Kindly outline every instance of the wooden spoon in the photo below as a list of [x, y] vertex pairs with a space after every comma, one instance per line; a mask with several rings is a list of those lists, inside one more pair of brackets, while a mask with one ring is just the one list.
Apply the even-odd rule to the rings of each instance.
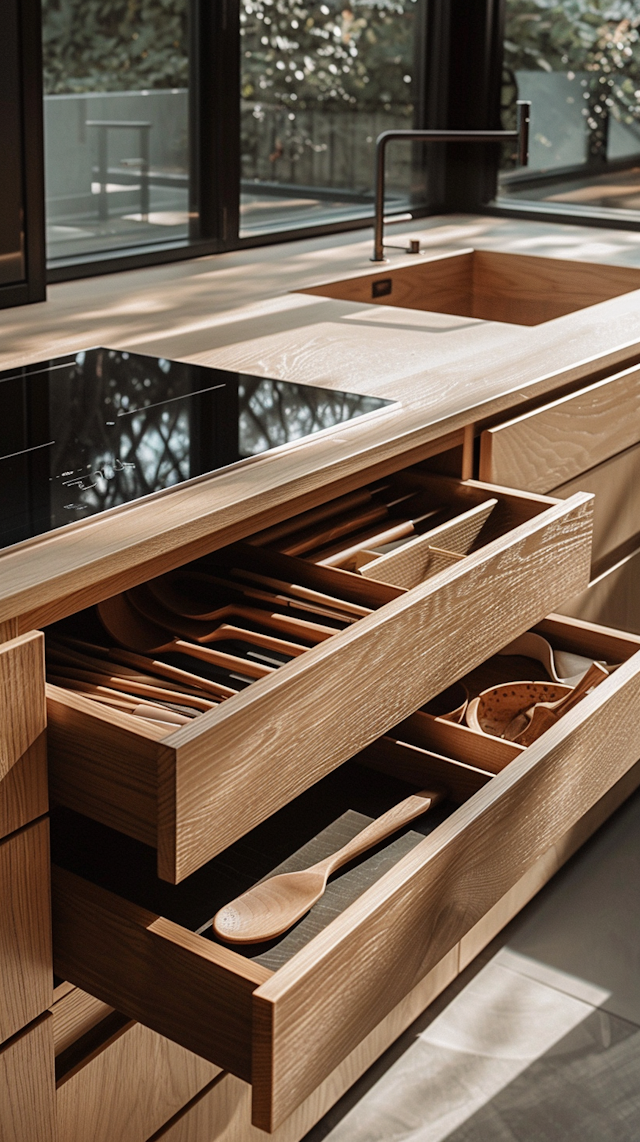
[[235, 696], [239, 690], [213, 681], [199, 674], [194, 674], [178, 667], [119, 648], [105, 648], [70, 637], [57, 635], [62, 644], [84, 653], [93, 654], [118, 665], [120, 673], [125, 677], [130, 676], [129, 671], [140, 679], [145, 676], [140, 671], [157, 675], [159, 680], [165, 679], [173, 684], [192, 692], [198, 690], [215, 698], [222, 699]]
[[304, 870], [276, 875], [260, 882], [218, 911], [212, 922], [214, 931], [218, 937], [230, 943], [255, 943], [272, 939], [285, 932], [311, 908], [323, 895], [330, 874], [374, 846], [423, 813], [445, 796], [444, 790], [419, 792], [408, 797], [375, 820], [344, 846], [323, 860]]
[[139, 653], [179, 652], [248, 677], [260, 678], [273, 673], [274, 667], [260, 664], [173, 637], [166, 637], [170, 632], [142, 615], [124, 595], [117, 595], [98, 604], [96, 609], [101, 622], [109, 634], [121, 645]]
[[580, 701], [592, 689], [609, 676], [609, 672], [595, 661], [569, 695], [554, 702], [545, 702], [537, 704], [515, 718], [507, 727], [503, 735], [504, 738], [525, 746], [532, 744], [541, 734]]

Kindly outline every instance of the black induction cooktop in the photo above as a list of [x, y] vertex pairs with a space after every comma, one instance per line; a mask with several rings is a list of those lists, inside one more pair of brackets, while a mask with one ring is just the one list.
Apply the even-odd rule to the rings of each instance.
[[389, 405], [391, 401], [104, 348], [93, 349], [0, 373], [0, 549], [118, 506], [333, 427]]

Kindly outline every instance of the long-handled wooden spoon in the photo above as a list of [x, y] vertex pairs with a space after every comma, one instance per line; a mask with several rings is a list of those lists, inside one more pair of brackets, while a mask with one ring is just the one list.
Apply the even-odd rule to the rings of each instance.
[[609, 672], [595, 661], [570, 693], [557, 701], [539, 703], [518, 715], [509, 723], [503, 735], [506, 740], [514, 741], [524, 746], [530, 745], [548, 728], [580, 701], [592, 689], [609, 676]]
[[124, 595], [117, 595], [98, 604], [96, 609], [100, 619], [107, 632], [121, 645], [139, 653], [179, 652], [251, 678], [259, 678], [272, 673], [275, 668], [243, 659], [174, 637], [168, 637], [169, 631], [143, 616]]
[[222, 699], [235, 696], [237, 689], [211, 680], [205, 677], [122, 648], [105, 648], [68, 636], [58, 636], [59, 641], [64, 645], [83, 653], [94, 654], [104, 660], [117, 664], [124, 677], [130, 676], [125, 672], [129, 669], [138, 679], [145, 676], [138, 671], [157, 675], [159, 680], [165, 679], [167, 683], [177, 684], [184, 689], [200, 691], [218, 699]]
[[284, 537], [296, 532], [303, 528], [370, 503], [376, 495], [384, 493], [390, 486], [388, 482], [372, 487], [366, 487], [356, 492], [348, 493], [299, 514], [254, 534], [246, 541], [253, 546], [263, 546], [275, 544]]
[[329, 875], [377, 844], [423, 813], [445, 796], [441, 789], [411, 795], [376, 819], [343, 847], [323, 860], [304, 870], [276, 875], [260, 882], [218, 911], [213, 920], [213, 929], [218, 937], [230, 943], [252, 943], [270, 940], [285, 932], [313, 906], [324, 893]]

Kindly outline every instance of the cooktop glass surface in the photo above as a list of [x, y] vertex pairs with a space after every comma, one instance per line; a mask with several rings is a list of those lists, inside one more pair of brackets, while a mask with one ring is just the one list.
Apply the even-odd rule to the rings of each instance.
[[103, 348], [93, 349], [0, 373], [0, 547], [5, 547], [199, 476], [391, 405], [391, 401]]

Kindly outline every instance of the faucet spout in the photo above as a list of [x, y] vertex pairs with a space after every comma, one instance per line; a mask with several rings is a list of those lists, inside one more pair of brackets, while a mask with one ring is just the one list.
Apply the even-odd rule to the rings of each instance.
[[[398, 130], [382, 132], [376, 140], [375, 169], [375, 195], [374, 250], [371, 260], [375, 262], [385, 261], [384, 252], [384, 215], [386, 147], [389, 142], [398, 140], [449, 143], [450, 142], [495, 142], [518, 141], [518, 163], [525, 167], [528, 163], [530, 110], [532, 104], [527, 101], [517, 101], [517, 127], [515, 131], [492, 130], [482, 131], [439, 130], [435, 129], [417, 130]], [[408, 252], [419, 252], [414, 240]]]

